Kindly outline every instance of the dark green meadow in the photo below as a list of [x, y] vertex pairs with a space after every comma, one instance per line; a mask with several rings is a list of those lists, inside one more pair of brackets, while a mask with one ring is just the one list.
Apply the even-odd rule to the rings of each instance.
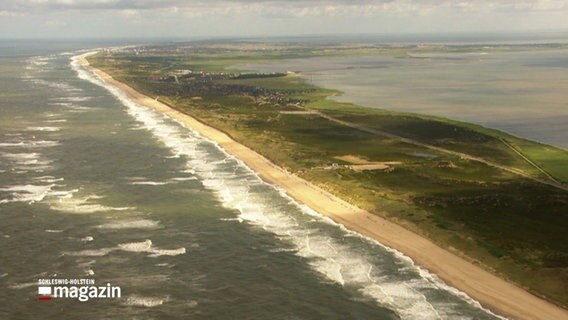
[[[326, 99], [337, 92], [312, 86], [296, 74], [237, 78], [219, 74], [236, 72], [225, 68], [239, 63], [295, 57], [331, 55], [379, 54], [397, 57], [414, 48], [386, 47], [308, 47], [299, 45], [281, 46], [274, 45], [262, 50], [251, 46], [200, 44], [179, 52], [168, 46], [136, 55], [129, 51], [101, 54], [88, 58], [91, 63], [139, 90], [231, 135], [236, 140], [264, 155], [275, 163], [352, 203], [398, 223], [413, 231], [426, 236], [442, 246], [488, 269], [562, 305], [568, 305], [568, 191], [561, 188], [568, 183], [568, 151], [520, 138], [499, 131], [471, 124], [440, 118], [368, 108]], [[348, 163], [335, 157], [351, 155], [374, 162], [398, 162], [386, 170], [355, 171], [347, 167]], [[465, 154], [524, 172], [533, 177], [554, 184], [549, 185], [483, 163], [427, 147], [431, 146]], [[178, 69], [190, 69], [192, 74], [176, 80], [168, 76]], [[430, 50], [465, 50], [476, 51], [476, 47], [436, 48]], [[162, 76], [164, 80], [155, 80], [155, 76]]]

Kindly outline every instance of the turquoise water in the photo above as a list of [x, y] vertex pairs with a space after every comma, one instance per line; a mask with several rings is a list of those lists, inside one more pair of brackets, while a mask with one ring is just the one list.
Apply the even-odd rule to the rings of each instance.
[[[264, 183], [248, 168], [215, 145], [179, 123], [129, 101], [78, 66], [73, 60], [80, 46], [46, 50], [32, 46], [24, 50], [0, 48], [0, 259], [0, 319], [377, 319], [491, 319], [495, 318], [461, 293], [447, 286], [400, 254], [349, 231], [292, 200], [281, 191]], [[92, 278], [99, 284], [111, 283], [122, 288], [122, 298], [81, 302], [65, 299], [38, 302], [37, 279], [52, 278]]]

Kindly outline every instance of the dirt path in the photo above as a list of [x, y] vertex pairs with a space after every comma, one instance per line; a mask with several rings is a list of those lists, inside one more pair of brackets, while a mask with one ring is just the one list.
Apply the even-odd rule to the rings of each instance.
[[504, 139], [500, 138], [501, 141], [509, 148], [517, 154], [528, 163], [532, 166], [534, 167], [545, 175], [552, 181], [558, 184], [562, 184], [541, 167], [528, 158], [520, 151]]

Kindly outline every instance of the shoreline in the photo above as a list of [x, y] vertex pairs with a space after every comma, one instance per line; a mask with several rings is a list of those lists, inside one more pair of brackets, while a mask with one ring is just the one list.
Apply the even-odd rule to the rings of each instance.
[[355, 231], [384, 245], [399, 251], [408, 256], [419, 266], [424, 268], [436, 275], [447, 284], [464, 292], [477, 301], [484, 307], [500, 315], [523, 319], [557, 319], [568, 318], [568, 311], [536, 296], [515, 285], [500, 278], [456, 255], [438, 246], [427, 239], [383, 218], [363, 210], [348, 203], [277, 166], [259, 154], [245, 146], [240, 144], [221, 131], [208, 126], [196, 119], [172, 108], [135, 90], [127, 85], [116, 80], [104, 72], [90, 66], [86, 58], [90, 54], [84, 54], [77, 59], [84, 69], [95, 74], [106, 84], [116, 87], [136, 103], [149, 107], [180, 122], [196, 131], [203, 136], [215, 142], [227, 152], [236, 158], [242, 161], [265, 181], [281, 188], [292, 198], [351, 230]]

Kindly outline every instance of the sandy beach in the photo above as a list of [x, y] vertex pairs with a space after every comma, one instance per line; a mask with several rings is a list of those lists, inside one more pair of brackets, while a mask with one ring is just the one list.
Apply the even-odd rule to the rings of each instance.
[[91, 67], [86, 59], [87, 54], [79, 59], [84, 68], [92, 71], [108, 84], [117, 87], [136, 103], [147, 106], [167, 115], [193, 129], [205, 137], [216, 142], [230, 154], [239, 159], [256, 172], [264, 180], [285, 190], [288, 195], [318, 212], [329, 217], [348, 228], [401, 252], [413, 259], [415, 263], [433, 273], [450, 285], [466, 293], [490, 310], [500, 315], [521, 319], [568, 319], [568, 311], [534, 295], [519, 287], [502, 279], [458, 256], [440, 247], [428, 240], [398, 225], [350, 204], [275, 165], [256, 152], [238, 143], [226, 134], [214, 128], [208, 126], [188, 115], [175, 110], [153, 98], [149, 97], [114, 79], [102, 71]]

